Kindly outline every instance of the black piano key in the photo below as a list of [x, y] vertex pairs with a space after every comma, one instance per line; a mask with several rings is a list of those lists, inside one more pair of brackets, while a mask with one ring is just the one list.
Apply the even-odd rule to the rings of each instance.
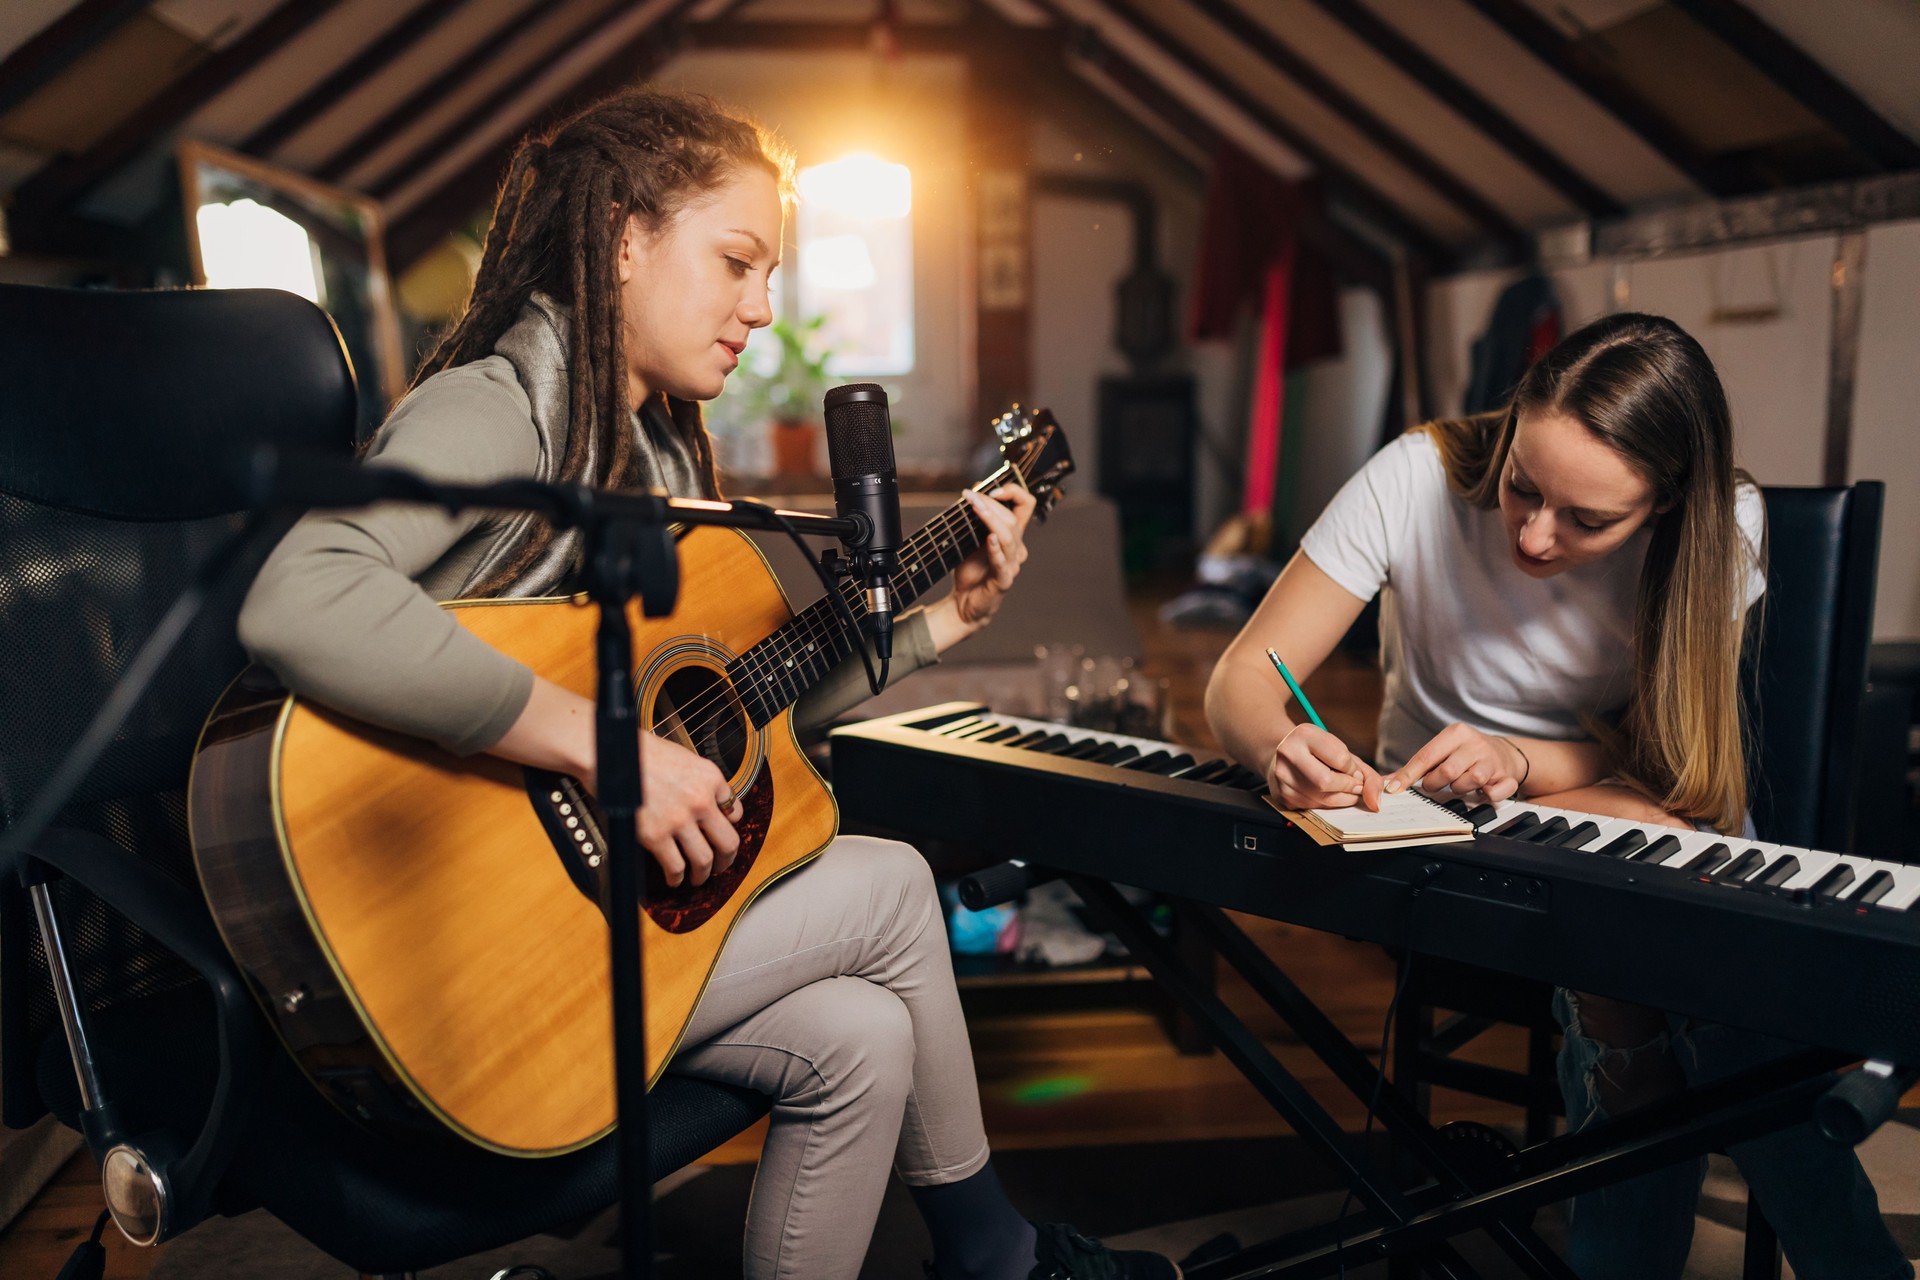
[[1128, 759], [1138, 754], [1137, 749], [1128, 744], [1114, 743], [1104, 743], [1099, 750], [1086, 757], [1091, 763], [1112, 764], [1121, 759]]
[[1616, 838], [1597, 851], [1603, 855], [1619, 858], [1629, 856], [1644, 847], [1648, 841], [1645, 834], [1638, 830], [1629, 830]]
[[1194, 757], [1188, 754], [1183, 753], [1169, 757], [1167, 761], [1154, 767], [1149, 771], [1163, 775], [1171, 775], [1190, 767], [1194, 762]]
[[1797, 857], [1792, 855], [1784, 855], [1768, 865], [1766, 869], [1752, 879], [1751, 883], [1772, 887], [1778, 887], [1800, 871], [1801, 865]]
[[1232, 761], [1220, 759], [1201, 762], [1191, 769], [1180, 775], [1181, 780], [1200, 782], [1216, 782], [1228, 775], [1236, 767]]
[[976, 724], [959, 730], [948, 736], [960, 740], [977, 740], [983, 736], [996, 732], [1004, 727], [997, 722], [989, 720], [983, 720]]
[[1678, 836], [1668, 835], [1657, 839], [1629, 856], [1629, 860], [1653, 863], [1660, 863], [1680, 849], [1680, 840]]
[[1141, 756], [1126, 763], [1123, 768], [1147, 772], [1160, 772], [1162, 765], [1171, 758], [1171, 752], [1159, 750]]
[[1477, 828], [1483, 826], [1498, 814], [1497, 807], [1491, 804], [1480, 804], [1467, 811], [1463, 816]]
[[1023, 734], [1003, 744], [1011, 748], [1026, 749], [1048, 737], [1050, 732], [1043, 730], [1034, 730]]
[[974, 737], [968, 740], [979, 743], [998, 744], [1003, 744], [1022, 735], [1022, 731], [1016, 726], [1004, 726], [992, 732]]
[[1808, 887], [1813, 897], [1828, 900], [1836, 899], [1855, 879], [1854, 869], [1844, 860], [1837, 863], [1816, 879], [1812, 885]]
[[1550, 846], [1574, 849], [1579, 848], [1599, 833], [1598, 825], [1591, 821], [1582, 821], [1559, 835], [1539, 842]]
[[1765, 862], [1764, 854], [1758, 848], [1749, 848], [1724, 866], [1713, 877], [1724, 882], [1741, 883]]
[[1237, 764], [1233, 771], [1223, 780], [1221, 784], [1244, 790], [1255, 792], [1264, 792], [1268, 786], [1267, 777]]
[[1554, 815], [1530, 831], [1524, 838], [1530, 842], [1542, 844], [1551, 844], [1554, 837], [1564, 834], [1571, 828], [1566, 818]]
[[1678, 868], [1687, 872], [1698, 874], [1711, 874], [1727, 862], [1731, 856], [1730, 845], [1720, 841], [1697, 853]]
[[1062, 759], [1089, 759], [1104, 750], [1109, 744], [1097, 739], [1088, 738], [1077, 742], [1057, 753]]
[[1118, 766], [1127, 763], [1140, 755], [1139, 748], [1127, 743], [1116, 748], [1115, 754], [1103, 760], [1102, 763]]
[[1492, 830], [1490, 834], [1505, 836], [1512, 835], [1515, 831], [1538, 824], [1540, 820], [1539, 815], [1532, 811], [1523, 811], [1501, 826]]
[[1057, 754], [1075, 745], [1075, 741], [1064, 734], [1055, 732], [1033, 745], [1028, 749], [1045, 754]]
[[1442, 807], [1454, 813], [1458, 816], [1465, 817], [1473, 805], [1461, 798], [1456, 798], [1445, 803]]
[[980, 726], [985, 722], [978, 716], [968, 716], [938, 727], [930, 731], [938, 735], [953, 737]]
[[1851, 903], [1863, 906], [1875, 904], [1895, 887], [1895, 877], [1884, 869], [1873, 872], [1862, 882], [1860, 888], [1847, 900]]

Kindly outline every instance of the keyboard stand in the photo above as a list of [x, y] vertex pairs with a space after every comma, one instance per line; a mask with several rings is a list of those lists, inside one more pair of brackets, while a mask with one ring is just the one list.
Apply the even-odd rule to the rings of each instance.
[[[1321, 1276], [1387, 1259], [1395, 1277], [1423, 1271], [1456, 1280], [1479, 1276], [1449, 1242], [1468, 1232], [1485, 1231], [1523, 1274], [1545, 1280], [1576, 1280], [1575, 1274], [1530, 1226], [1534, 1212], [1544, 1205], [1802, 1122], [1851, 1057], [1810, 1049], [1713, 1085], [1696, 1089], [1612, 1122], [1502, 1155], [1489, 1167], [1485, 1144], [1475, 1144], [1474, 1173], [1448, 1152], [1449, 1142], [1397, 1089], [1380, 1083], [1378, 1069], [1223, 911], [1210, 905], [1182, 903], [1193, 926], [1352, 1094], [1365, 1102], [1377, 1096], [1375, 1114], [1383, 1132], [1429, 1181], [1406, 1191], [1318, 1103], [1146, 918], [1105, 880], [1071, 873], [1065, 877], [1297, 1133], [1338, 1170], [1362, 1209], [1334, 1223], [1298, 1231], [1187, 1270], [1188, 1280], [1250, 1280]], [[1749, 1257], [1748, 1280], [1764, 1274]], [[1416, 910], [1417, 888], [1408, 894], [1407, 910]]]

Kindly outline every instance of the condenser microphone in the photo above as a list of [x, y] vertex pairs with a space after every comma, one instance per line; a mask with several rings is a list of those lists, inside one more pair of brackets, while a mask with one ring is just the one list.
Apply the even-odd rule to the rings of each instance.
[[861, 530], [845, 544], [857, 580], [863, 582], [875, 655], [884, 660], [890, 657], [893, 613], [890, 579], [901, 543], [899, 504], [888, 400], [885, 390], [877, 384], [863, 383], [835, 387], [825, 394], [824, 417], [837, 514], [857, 521]]

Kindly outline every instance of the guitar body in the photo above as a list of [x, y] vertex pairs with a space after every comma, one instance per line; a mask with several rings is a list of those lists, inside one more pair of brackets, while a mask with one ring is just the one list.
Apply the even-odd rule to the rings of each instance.
[[[289, 1049], [316, 1084], [347, 1112], [377, 1127], [451, 1132], [504, 1155], [549, 1156], [584, 1146], [610, 1130], [615, 1118], [608, 927], [601, 906], [605, 866], [597, 813], [572, 781], [487, 756], [457, 757], [419, 739], [374, 728], [287, 694], [254, 668], [229, 688], [204, 732], [190, 793], [193, 840], [201, 882], [225, 940]], [[735, 921], [765, 886], [818, 854], [836, 834], [837, 810], [823, 782], [800, 751], [786, 710], [757, 726], [732, 691], [725, 665], [792, 619], [786, 596], [753, 543], [728, 529], [690, 530], [678, 542], [683, 577], [698, 589], [670, 618], [648, 619], [632, 606], [637, 695], [644, 726], [692, 745], [720, 765], [745, 808], [741, 851], [728, 872], [699, 887], [667, 888], [650, 861], [642, 912], [649, 1080], [655, 1079], [673, 1052]], [[472, 601], [448, 606], [463, 625], [553, 682], [592, 698], [597, 609], [578, 600]]]

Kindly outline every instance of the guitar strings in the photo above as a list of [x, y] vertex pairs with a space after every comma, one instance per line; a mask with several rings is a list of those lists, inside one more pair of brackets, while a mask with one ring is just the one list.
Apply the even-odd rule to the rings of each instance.
[[[834, 642], [848, 637], [823, 598], [740, 655], [742, 660], [761, 654], [743, 668], [748, 675], [770, 670], [783, 697], [798, 672], [788, 676], [779, 673], [780, 667], [812, 660], [822, 640], [835, 649], [835, 662], [845, 657]], [[951, 569], [942, 548], [959, 549], [961, 560], [980, 544], [966, 546], [956, 534], [977, 535], [985, 527], [970, 510], [958, 505], [928, 523], [909, 540], [907, 549], [912, 554], [924, 538], [933, 554], [921, 554], [910, 563], [923, 564], [938, 559], [942, 575]], [[744, 697], [741, 689], [730, 681], [680, 709], [683, 725], [696, 715], [702, 717], [696, 732], [710, 731], [727, 713], [728, 697]], [[851, 605], [860, 605], [858, 584], [843, 581], [838, 588]], [[929, 589], [937, 578], [928, 581]]]
[[[764, 649], [778, 679], [773, 682], [783, 698], [793, 677], [777, 675], [782, 664], [792, 669], [795, 661], [810, 661], [820, 642], [844, 638], [844, 630], [823, 598], [740, 655], [742, 660]], [[907, 550], [912, 554], [924, 540], [937, 555], [920, 554], [912, 563], [921, 564], [937, 559], [942, 577], [981, 545], [986, 526], [964, 501], [941, 513], [908, 539]], [[705, 733], [729, 715], [727, 702], [745, 696], [730, 678], [713, 691], [697, 699], [679, 713], [684, 727], [691, 712], [704, 716], [696, 732]], [[1009, 478], [1031, 492], [1022, 469], [1010, 460], [972, 487], [977, 492], [983, 492]], [[846, 580], [838, 587], [850, 608], [860, 605], [858, 585]], [[949, 565], [944, 548], [959, 548], [959, 558]], [[916, 595], [939, 580], [931, 575], [925, 588], [914, 587]], [[806, 692], [803, 688], [787, 700], [791, 702]], [[798, 639], [807, 641], [803, 656]], [[973, 540], [966, 546], [957, 534]], [[836, 647], [836, 662], [845, 657]]]
[[[835, 664], [846, 657], [832, 641], [849, 638], [822, 598], [741, 654], [743, 673], [751, 675], [769, 671], [776, 677], [771, 681], [785, 698], [788, 685], [801, 673], [793, 664], [811, 662], [822, 640], [835, 649]], [[985, 526], [969, 507], [957, 504], [929, 522], [907, 541], [907, 550], [912, 554], [924, 539], [927, 550], [909, 563], [923, 565], [938, 560], [941, 577], [960, 562], [946, 563], [945, 548], [959, 549], [961, 561], [980, 545]], [[681, 723], [696, 740], [732, 718], [730, 703], [747, 695], [729, 679], [679, 710]], [[850, 604], [860, 604], [858, 584], [843, 580], [838, 588]], [[904, 568], [891, 580], [898, 582], [910, 573]], [[744, 661], [764, 650], [764, 660]], [[967, 535], [974, 539], [970, 547], [957, 535]], [[783, 666], [794, 674], [780, 675]], [[806, 692], [802, 689], [789, 702]]]

